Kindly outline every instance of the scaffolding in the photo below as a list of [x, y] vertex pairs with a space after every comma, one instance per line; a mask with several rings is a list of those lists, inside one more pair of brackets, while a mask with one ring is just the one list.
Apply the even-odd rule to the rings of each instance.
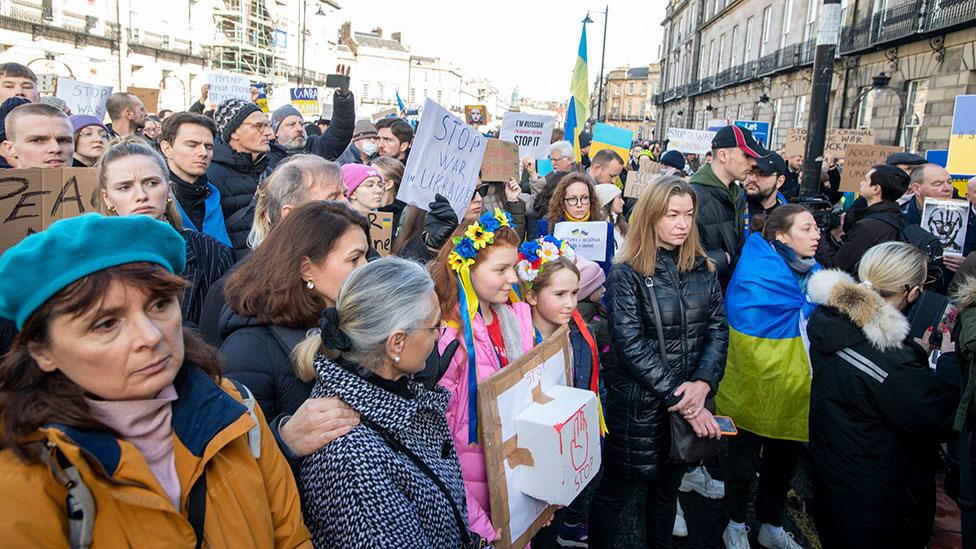
[[265, 2], [275, 0], [216, 0], [214, 8], [215, 39], [213, 49], [213, 63], [215, 69], [229, 71], [250, 76], [267, 78], [273, 76], [275, 67], [274, 36], [274, 24]]

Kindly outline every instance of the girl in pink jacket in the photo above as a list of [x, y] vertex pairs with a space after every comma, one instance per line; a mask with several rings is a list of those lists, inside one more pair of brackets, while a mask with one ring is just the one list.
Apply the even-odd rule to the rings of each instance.
[[491, 524], [485, 458], [477, 422], [477, 383], [518, 359], [535, 345], [530, 307], [523, 303], [510, 303], [510, 296], [518, 280], [515, 269], [520, 239], [513, 228], [509, 214], [497, 209], [493, 212], [485, 212], [476, 222], [457, 230], [449, 245], [444, 247], [430, 267], [446, 328], [438, 343], [440, 353], [455, 339], [461, 342], [451, 364], [439, 383], [451, 392], [452, 396], [447, 412], [447, 418], [458, 456], [465, 485], [470, 528], [487, 540], [495, 540], [499, 530]]

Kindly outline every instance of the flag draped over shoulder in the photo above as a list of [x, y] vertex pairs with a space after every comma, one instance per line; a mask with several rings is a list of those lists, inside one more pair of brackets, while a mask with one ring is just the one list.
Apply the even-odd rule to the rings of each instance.
[[[776, 249], [759, 234], [754, 234], [748, 238], [734, 274], [726, 292], [726, 312], [730, 330], [727, 365], [716, 398], [718, 413], [732, 417], [737, 426], [749, 432], [776, 439], [807, 441], [811, 378], [811, 371], [803, 325], [815, 306], [807, 298], [796, 276]], [[820, 269], [816, 264], [810, 273]]]
[[581, 162], [581, 152], [578, 138], [589, 115], [588, 70], [586, 35], [586, 26], [584, 22], [571, 84], [571, 96], [567, 112], [565, 126], [565, 139], [573, 143], [576, 162]]

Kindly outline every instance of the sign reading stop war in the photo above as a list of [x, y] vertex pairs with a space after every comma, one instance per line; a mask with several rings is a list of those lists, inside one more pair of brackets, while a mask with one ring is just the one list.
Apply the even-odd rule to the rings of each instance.
[[541, 159], [547, 157], [555, 120], [552, 116], [530, 114], [518, 112], [506, 112], [503, 117], [499, 140], [513, 142], [519, 145], [519, 158], [529, 157], [536, 159]]
[[66, 102], [73, 114], [85, 114], [94, 116], [100, 120], [104, 119], [106, 112], [105, 104], [112, 93], [113, 87], [81, 82], [68, 78], [60, 77], [57, 81], [57, 91], [56, 96]]
[[[833, 128], [827, 130], [824, 153], [839, 159], [846, 158], [847, 147], [852, 144], [867, 145], [873, 145], [875, 141], [874, 131], [869, 129], [841, 129]], [[785, 156], [805, 155], [807, 129], [800, 128], [790, 128], [787, 132], [787, 139], [785, 147]]]
[[95, 168], [44, 168], [0, 170], [0, 254], [30, 234], [43, 230], [55, 221], [89, 212], [96, 211], [97, 174]]
[[426, 211], [437, 193], [447, 198], [459, 219], [463, 217], [476, 187], [487, 141], [477, 130], [466, 125], [463, 120], [453, 115], [435, 102], [427, 97], [397, 198]]
[[846, 155], [840, 186], [841, 192], [858, 192], [858, 186], [873, 166], [885, 163], [887, 156], [893, 153], [903, 151], [902, 147], [892, 146], [868, 145], [854, 144], [847, 146]]
[[667, 139], [669, 140], [668, 149], [679, 151], [683, 153], [706, 154], [712, 150], [711, 142], [714, 137], [716, 132], [712, 131], [704, 131], [679, 128], [668, 128], [667, 133]]

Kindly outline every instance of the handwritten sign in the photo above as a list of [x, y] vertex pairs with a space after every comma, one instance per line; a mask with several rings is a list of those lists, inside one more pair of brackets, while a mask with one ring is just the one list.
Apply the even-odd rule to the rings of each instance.
[[[852, 144], [871, 145], [875, 143], [874, 131], [869, 129], [844, 129], [832, 128], [827, 130], [824, 153], [839, 159], [845, 159], [847, 146]], [[787, 133], [787, 138], [785, 146], [785, 156], [801, 156], [805, 154], [807, 130], [803, 128], [788, 128]]]
[[715, 131], [709, 131], [695, 130], [680, 128], [668, 128], [667, 133], [667, 138], [669, 141], [668, 150], [676, 150], [683, 153], [706, 154], [712, 150], [711, 142], [715, 135]]
[[553, 235], [558, 239], [567, 241], [578, 255], [590, 260], [598, 262], [603, 262], [607, 260], [607, 246], [613, 244], [608, 242], [608, 234], [607, 223], [603, 221], [591, 221], [589, 222], [560, 222], [555, 225]]
[[463, 216], [473, 196], [486, 147], [487, 140], [476, 130], [435, 102], [427, 98], [397, 198], [424, 210], [428, 209], [436, 194], [440, 194], [447, 198], [460, 220]]
[[937, 237], [941, 242], [945, 254], [962, 256], [964, 247], [969, 215], [970, 205], [967, 200], [945, 200], [926, 197], [921, 220], [921, 227]]
[[126, 91], [130, 94], [134, 95], [142, 101], [147, 112], [152, 113], [156, 113], [158, 110], [158, 105], [160, 92], [159, 89], [135, 87], [128, 87]]
[[519, 178], [519, 148], [517, 144], [496, 139], [488, 139], [481, 168], [481, 181], [486, 182], [507, 182], [510, 178]]
[[369, 230], [371, 246], [378, 254], [384, 257], [390, 255], [392, 248], [393, 220], [393, 213], [389, 212], [376, 211], [372, 211], [368, 213]]
[[46, 168], [0, 170], [0, 254], [30, 234], [43, 230], [55, 221], [89, 212], [96, 211], [97, 174], [95, 168]]
[[251, 85], [248, 77], [241, 75], [219, 72], [216, 72], [207, 74], [207, 83], [211, 85], [207, 101], [207, 108], [214, 108], [222, 102], [228, 99], [239, 99], [250, 101], [251, 99], [250, 89]]
[[81, 82], [68, 78], [60, 77], [57, 81], [57, 91], [56, 96], [67, 103], [73, 114], [86, 114], [94, 116], [100, 120], [104, 119], [106, 112], [105, 104], [112, 93], [113, 87]]
[[318, 116], [320, 112], [318, 94], [318, 88], [314, 87], [306, 87], [302, 88], [290, 88], [291, 104], [298, 109], [301, 114], [306, 117], [314, 117]]
[[631, 145], [633, 141], [633, 132], [629, 130], [602, 123], [596, 123], [594, 127], [589, 157], [593, 158], [597, 152], [603, 149], [612, 149], [620, 155], [625, 165], [628, 163], [629, 159]]
[[640, 198], [656, 177], [664, 171], [665, 165], [653, 161], [648, 157], [642, 156], [639, 161], [639, 170], [628, 174], [627, 180], [623, 194], [625, 198]]
[[887, 156], [893, 153], [902, 151], [902, 147], [853, 144], [846, 147], [846, 157], [840, 185], [840, 190], [844, 192], [858, 192], [858, 186], [873, 166], [885, 163]]
[[976, 95], [961, 95], [956, 97], [953, 121], [949, 140], [948, 157], [946, 167], [950, 173], [958, 173], [963, 174], [976, 173]]
[[503, 141], [515, 142], [519, 147], [519, 158], [527, 158], [542, 159], [547, 157], [555, 121], [554, 116], [538, 115], [516, 112], [506, 112], [503, 118], [499, 138]]

